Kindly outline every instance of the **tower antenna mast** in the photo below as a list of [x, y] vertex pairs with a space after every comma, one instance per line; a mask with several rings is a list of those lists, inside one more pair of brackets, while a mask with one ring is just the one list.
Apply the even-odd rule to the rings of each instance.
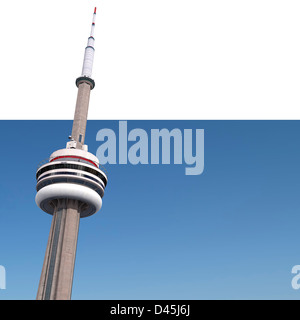
[[71, 137], [76, 143], [76, 148], [81, 148], [84, 144], [85, 135], [86, 129], [86, 125], [88, 113], [88, 109], [90, 96], [90, 92], [95, 86], [95, 81], [91, 78], [94, 56], [94, 43], [95, 41], [94, 34], [96, 15], [96, 6], [94, 10], [93, 17], [90, 35], [85, 50], [83, 63], [81, 76], [76, 79], [76, 84], [78, 88], [77, 100], [73, 124], [72, 133]]

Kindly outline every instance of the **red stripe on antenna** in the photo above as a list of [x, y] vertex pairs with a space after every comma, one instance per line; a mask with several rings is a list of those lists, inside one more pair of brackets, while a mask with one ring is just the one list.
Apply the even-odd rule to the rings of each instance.
[[95, 15], [96, 13], [96, 8], [95, 6], [94, 13]]

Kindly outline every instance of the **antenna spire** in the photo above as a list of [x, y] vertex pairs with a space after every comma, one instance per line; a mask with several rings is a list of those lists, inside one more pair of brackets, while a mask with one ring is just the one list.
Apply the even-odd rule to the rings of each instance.
[[90, 78], [92, 74], [93, 61], [94, 57], [94, 40], [95, 42], [94, 36], [94, 32], [96, 16], [96, 7], [95, 7], [93, 15], [93, 17], [91, 29], [90, 36], [88, 39], [87, 46], [85, 49], [84, 59], [83, 64], [81, 77], [82, 76]]

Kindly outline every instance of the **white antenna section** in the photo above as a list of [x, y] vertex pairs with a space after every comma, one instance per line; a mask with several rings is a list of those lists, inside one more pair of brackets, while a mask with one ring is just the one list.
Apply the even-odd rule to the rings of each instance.
[[94, 10], [92, 25], [91, 28], [90, 38], [89, 36], [87, 46], [85, 49], [84, 59], [83, 64], [82, 72], [81, 76], [88, 77], [90, 78], [92, 74], [92, 70], [94, 57], [94, 41], [95, 41], [94, 37], [94, 33], [96, 14], [96, 6]]

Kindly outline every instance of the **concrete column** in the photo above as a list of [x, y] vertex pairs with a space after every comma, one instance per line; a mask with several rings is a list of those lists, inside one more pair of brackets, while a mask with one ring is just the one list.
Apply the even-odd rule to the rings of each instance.
[[49, 236], [42, 272], [37, 295], [37, 300], [71, 300], [71, 295], [74, 269], [80, 217], [79, 206], [78, 200], [66, 200], [62, 199], [57, 201]]
[[74, 118], [72, 132], [72, 137], [77, 143], [78, 148], [81, 149], [84, 142], [85, 137], [86, 127], [88, 112], [89, 103], [91, 87], [90, 84], [86, 83], [87, 82], [83, 82], [78, 85], [78, 91]]

